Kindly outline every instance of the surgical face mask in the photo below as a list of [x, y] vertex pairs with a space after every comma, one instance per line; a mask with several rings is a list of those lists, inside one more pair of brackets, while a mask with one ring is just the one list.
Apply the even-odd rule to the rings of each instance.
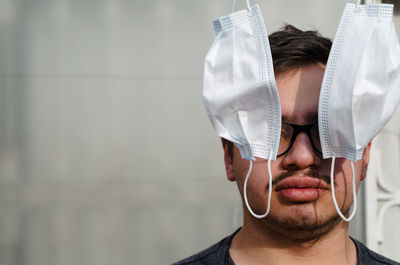
[[[361, 159], [365, 148], [368, 144], [382, 129], [395, 112], [400, 98], [400, 48], [392, 20], [393, 5], [381, 4], [359, 5], [359, 0], [357, 4], [346, 4], [331, 50], [326, 68], [322, 85], [319, 103], [319, 126], [322, 149], [324, 158], [332, 158], [331, 173], [332, 196], [337, 212], [344, 220], [348, 221], [354, 216], [356, 208], [356, 197], [353, 161]], [[341, 212], [337, 204], [334, 192], [334, 166], [336, 157], [343, 157], [351, 160], [353, 176], [353, 199], [354, 206], [353, 211], [347, 219]]]
[[260, 9], [258, 5], [251, 7], [247, 0], [247, 9], [232, 13], [214, 20], [215, 39], [205, 59], [203, 96], [204, 104], [211, 122], [220, 137], [224, 138], [234, 143], [240, 151], [242, 158], [250, 159], [250, 165], [244, 186], [244, 197], [249, 210], [255, 217], [260, 218], [264, 217], [268, 214], [270, 206], [270, 198], [272, 190], [272, 178], [269, 174], [269, 193], [268, 206], [264, 215], [256, 215], [248, 204], [246, 192], [247, 183], [252, 167], [252, 161], [257, 157], [268, 159], [268, 170], [270, 174], [270, 161], [276, 159], [281, 127], [281, 112], [278, 93], [274, 77], [274, 72], [268, 37]]
[[251, 8], [233, 13], [214, 20], [215, 39], [205, 59], [203, 96], [204, 104], [211, 122], [220, 136], [236, 144], [243, 158], [253, 160], [255, 156], [275, 160], [279, 141], [281, 117], [279, 98], [275, 81], [271, 54], [267, 35], [259, 6], [255, 5]]

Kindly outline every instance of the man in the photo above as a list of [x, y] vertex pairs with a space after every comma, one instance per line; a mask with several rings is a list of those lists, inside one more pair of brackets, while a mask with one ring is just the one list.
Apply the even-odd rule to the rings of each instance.
[[[243, 203], [243, 227], [230, 236], [200, 253], [175, 264], [280, 264], [304, 264], [308, 265], [319, 264], [331, 265], [356, 264], [399, 264], [369, 250], [359, 242], [350, 238], [348, 223], [342, 220], [337, 213], [332, 200], [329, 173], [332, 159], [323, 159], [318, 134], [318, 104], [321, 85], [331, 45], [331, 41], [314, 32], [298, 30], [292, 26], [287, 26], [281, 30], [270, 35], [269, 39], [273, 58], [275, 77], [280, 98], [282, 118], [282, 129], [277, 160], [271, 163], [272, 181], [271, 210], [267, 217], [260, 219], [253, 217]], [[267, 160], [256, 158], [248, 184], [247, 193], [249, 203], [256, 214], [263, 214], [267, 207], [268, 187]], [[352, 186], [352, 172], [349, 159], [337, 158], [335, 166], [335, 194], [341, 211], [348, 216], [353, 201]], [[237, 148], [227, 140], [222, 139], [227, 177], [229, 181], [236, 181], [243, 200], [243, 186], [245, 177], [249, 167], [249, 161], [242, 158]], [[370, 143], [365, 149], [361, 160], [354, 163], [357, 190], [361, 181], [365, 179], [370, 155]]]

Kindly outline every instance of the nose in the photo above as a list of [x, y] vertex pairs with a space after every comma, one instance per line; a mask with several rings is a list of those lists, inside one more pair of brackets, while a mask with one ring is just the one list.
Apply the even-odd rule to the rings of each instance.
[[302, 132], [297, 135], [292, 147], [283, 157], [282, 163], [284, 168], [290, 170], [298, 170], [310, 168], [318, 168], [320, 165], [322, 159], [320, 155], [316, 153], [306, 133]]

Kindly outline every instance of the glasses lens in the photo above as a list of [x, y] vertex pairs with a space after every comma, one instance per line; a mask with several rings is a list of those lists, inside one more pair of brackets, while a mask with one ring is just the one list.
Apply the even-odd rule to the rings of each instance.
[[290, 143], [293, 133], [293, 127], [287, 124], [283, 123], [282, 122], [281, 129], [280, 142], [278, 150], [278, 155], [279, 155], [287, 151], [290, 145]]
[[311, 131], [312, 141], [314, 146], [318, 151], [322, 153], [321, 143], [320, 140], [318, 124], [316, 124], [312, 126]]

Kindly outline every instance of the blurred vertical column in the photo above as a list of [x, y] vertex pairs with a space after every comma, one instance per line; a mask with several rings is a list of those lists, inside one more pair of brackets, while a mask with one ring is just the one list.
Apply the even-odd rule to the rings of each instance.
[[372, 144], [371, 160], [368, 174], [366, 180], [365, 204], [366, 206], [366, 234], [367, 244], [370, 248], [395, 260], [400, 262], [400, 255], [398, 251], [398, 247], [400, 243], [400, 230], [398, 227], [398, 221], [400, 217], [400, 168], [399, 164], [400, 156], [400, 117], [399, 112], [394, 118], [376, 138]]
[[21, 199], [21, 188], [20, 184], [23, 180], [27, 169], [23, 166], [28, 160], [26, 141], [26, 92], [25, 88], [18, 86], [25, 81], [16, 75], [14, 69], [23, 65], [17, 58], [26, 54], [17, 54], [20, 52], [18, 48], [22, 45], [16, 38], [14, 32], [15, 28], [18, 27], [16, 22], [18, 14], [17, 5], [16, 1], [0, 1], [0, 236], [0, 262], [5, 265], [18, 264], [24, 264], [23, 248], [24, 248], [21, 238], [20, 221], [23, 214]]

